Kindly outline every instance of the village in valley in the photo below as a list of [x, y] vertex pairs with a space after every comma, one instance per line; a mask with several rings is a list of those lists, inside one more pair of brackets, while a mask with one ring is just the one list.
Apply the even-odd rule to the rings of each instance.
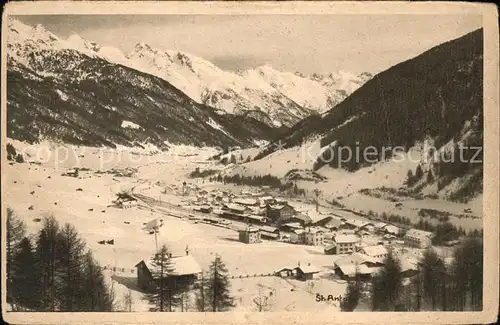
[[[8, 82], [5, 157], [2, 161], [2, 188], [6, 235], [6, 308], [10, 311], [63, 312], [260, 312], [451, 311], [483, 311], [483, 17], [479, 15], [450, 16], [445, 24], [433, 16], [375, 15], [251, 15], [228, 19], [218, 26], [221, 15], [164, 15], [144, 25], [142, 15], [81, 16], [74, 25], [63, 15], [8, 16]], [[268, 57], [254, 58], [256, 48], [269, 49]], [[193, 39], [193, 54], [179, 50]], [[89, 39], [67, 34], [73, 28]], [[447, 29], [454, 32], [429, 40]], [[124, 27], [131, 28], [128, 37], [122, 38]], [[349, 61], [350, 73], [339, 66]], [[403, 32], [393, 37], [381, 31]], [[394, 48], [387, 51], [386, 35]], [[230, 50], [238, 43], [243, 53]], [[416, 33], [408, 43], [406, 33]], [[309, 36], [301, 32], [314, 27]], [[406, 42], [392, 42], [398, 36]]]
[[[173, 267], [169, 274], [179, 282], [194, 286], [218, 255], [224, 261], [235, 302], [234, 310], [290, 310], [340, 310], [340, 303], [349, 283], [356, 279], [361, 280], [364, 295], [369, 295], [372, 278], [382, 269], [389, 253], [399, 261], [402, 280], [410, 306], [415, 295], [412, 279], [419, 273], [420, 262], [426, 249], [432, 247], [446, 263], [451, 266], [454, 247], [460, 243], [459, 236], [440, 241], [438, 246], [433, 245], [436, 233], [415, 228], [412, 223], [390, 222], [385, 214], [367, 213], [318, 201], [318, 191], [308, 191], [309, 195], [298, 195], [270, 186], [251, 186], [220, 182], [214, 177], [198, 177], [200, 170], [215, 170], [221, 174], [229, 174], [241, 164], [226, 165], [210, 159], [213, 154], [201, 151], [191, 155], [178, 154], [168, 162], [165, 155], [143, 155], [142, 160], [131, 162], [121, 157], [119, 162], [111, 161], [103, 167], [96, 157], [103, 154], [95, 148], [75, 148], [74, 160], [68, 159], [65, 167], [53, 168], [53, 162], [37, 163], [33, 160], [23, 163], [9, 163], [10, 179], [14, 186], [8, 193], [11, 206], [22, 216], [30, 229], [40, 229], [41, 216], [55, 214], [61, 222], [70, 221], [81, 233], [117, 292], [130, 297], [128, 310], [147, 311], [151, 308], [144, 295], [156, 282], [152, 258], [163, 244], [168, 246]], [[185, 311], [193, 310], [194, 291], [174, 310]], [[370, 309], [369, 304], [358, 306], [358, 310]], [[29, 181], [23, 181], [24, 175], [29, 175]], [[315, 297], [330, 297], [324, 301]]]

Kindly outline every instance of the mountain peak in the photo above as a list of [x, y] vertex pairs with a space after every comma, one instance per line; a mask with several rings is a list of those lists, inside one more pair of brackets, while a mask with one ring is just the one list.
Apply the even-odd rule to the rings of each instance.
[[96, 43], [92, 41], [87, 40], [83, 38], [79, 35], [75, 33], [74, 32], [66, 41], [66, 45], [67, 47], [84, 53], [93, 55], [98, 51], [100, 50], [101, 46]]
[[146, 51], [150, 52], [154, 52], [154, 50], [151, 46], [146, 43], [142, 42], [138, 42], [134, 47], [134, 51], [139, 52]]
[[70, 41], [85, 41], [79, 34], [73, 33], [73, 34], [69, 36], [67, 40]]

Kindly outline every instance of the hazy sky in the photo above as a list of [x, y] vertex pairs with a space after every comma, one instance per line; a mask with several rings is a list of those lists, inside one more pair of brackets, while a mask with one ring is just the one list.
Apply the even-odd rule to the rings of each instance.
[[158, 48], [185, 51], [207, 59], [224, 69], [236, 70], [256, 67], [267, 63], [279, 70], [291, 71], [327, 73], [338, 70], [344, 70], [359, 73], [365, 71], [375, 73], [415, 56], [436, 45], [461, 36], [482, 26], [482, 17], [471, 15], [268, 15], [97, 15], [49, 15], [43, 16], [17, 16], [21, 21], [30, 25], [41, 24], [58, 36], [65, 38], [74, 33], [103, 45], [115, 46], [126, 52], [130, 51], [136, 43], [143, 42]]

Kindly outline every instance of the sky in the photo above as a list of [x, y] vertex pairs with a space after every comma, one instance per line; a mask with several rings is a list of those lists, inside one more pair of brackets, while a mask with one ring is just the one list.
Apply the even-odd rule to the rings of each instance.
[[66, 38], [75, 33], [86, 39], [105, 45], [117, 47], [127, 54], [137, 43], [142, 42], [159, 49], [184, 51], [211, 61], [222, 69], [233, 70], [243, 70], [267, 64], [279, 70], [309, 74], [316, 73], [326, 74], [340, 70], [356, 73], [367, 72], [378, 73], [398, 63], [416, 56], [432, 47], [482, 27], [482, 16], [467, 15], [324, 15], [50, 15], [20, 16], [14, 17], [29, 25], [41, 24], [48, 30], [61, 37]]

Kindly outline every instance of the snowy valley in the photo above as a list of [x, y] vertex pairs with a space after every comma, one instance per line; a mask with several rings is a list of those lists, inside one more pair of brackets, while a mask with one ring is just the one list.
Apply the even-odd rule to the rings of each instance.
[[[129, 53], [87, 40], [75, 34], [64, 40], [40, 25], [32, 27], [12, 18], [8, 23], [7, 102], [7, 159], [1, 168], [6, 204], [25, 225], [31, 238], [43, 228], [45, 216], [55, 215], [60, 224], [72, 223], [93, 254], [118, 300], [116, 310], [142, 312], [155, 308], [144, 296], [150, 288], [141, 284], [150, 270], [149, 286], [156, 284], [150, 262], [165, 243], [174, 257], [190, 261], [178, 264], [169, 275], [194, 281], [172, 311], [208, 311], [199, 305], [200, 274], [209, 274], [218, 256], [225, 263], [229, 294], [235, 301], [229, 310], [247, 312], [276, 311], [346, 311], [343, 299], [320, 300], [316, 297], [343, 296], [360, 275], [363, 281], [358, 311], [370, 311], [372, 280], [393, 256], [401, 266], [401, 308], [411, 312], [415, 307], [414, 281], [419, 275], [420, 263], [431, 247], [448, 267], [454, 267], [455, 249], [469, 240], [483, 237], [483, 182], [482, 29], [433, 48], [412, 59], [400, 63], [374, 76], [340, 71], [322, 75], [279, 71], [268, 65], [234, 72], [221, 69], [209, 61], [181, 51], [156, 49], [141, 42]], [[369, 147], [391, 149], [391, 153], [345, 159], [344, 152], [358, 153]], [[450, 161], [451, 156], [457, 158], [465, 146], [465, 161]], [[436, 307], [424, 302], [422, 309], [432, 310]]]

